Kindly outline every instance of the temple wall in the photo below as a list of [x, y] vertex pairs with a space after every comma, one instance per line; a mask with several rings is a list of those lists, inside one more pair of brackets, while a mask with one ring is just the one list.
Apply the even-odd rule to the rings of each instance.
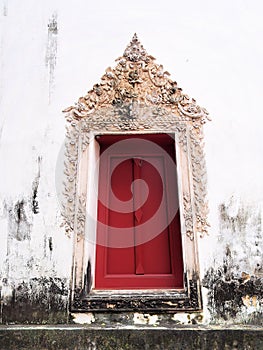
[[[145, 48], [152, 53], [183, 89], [209, 111], [213, 120], [205, 125], [205, 146], [208, 178], [209, 220], [211, 225], [208, 236], [198, 239], [204, 307], [203, 315], [170, 315], [176, 323], [262, 324], [262, 289], [263, 277], [262, 246], [263, 184], [261, 176], [263, 168], [262, 155], [263, 150], [261, 133], [262, 119], [259, 109], [261, 94], [263, 48], [259, 45], [263, 30], [260, 15], [261, 3], [257, 0], [252, 8], [247, 1], [242, 3], [224, 1], [212, 6], [206, 2], [176, 5], [171, 1], [166, 9], [156, 2], [134, 3], [128, 11], [123, 2], [95, 4], [80, 0], [76, 2], [44, 1], [13, 1], [3, 0], [0, 9], [0, 160], [1, 167], [0, 184], [0, 286], [1, 298], [0, 319], [1, 323], [65, 323], [71, 320], [68, 310], [73, 246], [73, 237], [67, 236], [61, 224], [61, 189], [65, 122], [62, 110], [71, 104], [98, 82], [108, 65], [114, 65], [114, 58], [120, 56], [135, 30]], [[133, 314], [128, 317], [131, 323], [160, 324], [162, 317], [153, 318]], [[94, 315], [75, 316], [80, 323], [94, 322]]]

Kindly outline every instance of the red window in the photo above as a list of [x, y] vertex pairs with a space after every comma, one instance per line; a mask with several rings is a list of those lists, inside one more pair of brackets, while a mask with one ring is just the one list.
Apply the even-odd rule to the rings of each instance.
[[173, 138], [166, 134], [146, 134], [142, 135], [104, 135], [97, 138], [100, 144], [99, 188], [98, 199], [98, 220], [96, 254], [95, 289], [132, 289], [183, 288], [183, 268], [176, 170], [175, 153], [175, 144]]

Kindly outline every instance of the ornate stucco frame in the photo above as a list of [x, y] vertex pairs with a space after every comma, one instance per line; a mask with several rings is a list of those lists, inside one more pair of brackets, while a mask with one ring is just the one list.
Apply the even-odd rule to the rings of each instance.
[[[208, 112], [195, 104], [194, 100], [183, 94], [176, 84], [168, 78], [168, 73], [163, 71], [162, 66], [155, 64], [153, 57], [147, 54], [135, 35], [114, 69], [107, 69], [101, 83], [94, 86], [85, 97], [80, 98], [76, 106], [66, 109], [68, 125], [67, 133], [65, 171], [66, 177], [65, 186], [64, 223], [68, 234], [72, 233], [74, 242], [72, 272], [71, 301], [71, 310], [76, 311], [127, 311], [132, 310], [173, 311], [196, 311], [202, 308], [197, 239], [198, 235], [203, 236], [207, 231], [206, 172], [203, 148], [203, 124], [208, 118]], [[176, 147], [181, 228], [184, 264], [184, 286], [183, 290], [99, 291], [94, 290], [97, 199], [96, 195], [98, 180], [99, 145], [95, 135], [108, 134], [137, 134], [139, 133], [168, 133], [174, 135]]]

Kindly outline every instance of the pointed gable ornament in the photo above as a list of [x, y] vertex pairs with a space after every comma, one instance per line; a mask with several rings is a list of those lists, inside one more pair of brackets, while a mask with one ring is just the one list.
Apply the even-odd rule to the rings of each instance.
[[[171, 80], [168, 72], [163, 70], [163, 66], [155, 63], [155, 58], [147, 53], [138, 39], [135, 33], [133, 38], [125, 50], [123, 56], [117, 59], [117, 64], [115, 68], [108, 68], [102, 78], [100, 83], [94, 85], [92, 89], [83, 97], [79, 98], [78, 103], [64, 110], [69, 121], [87, 118], [93, 113], [104, 108], [111, 109], [111, 113], [108, 114], [108, 118], [103, 118], [105, 122], [110, 121], [113, 116], [118, 116], [122, 119], [137, 119], [142, 113], [148, 117], [164, 115], [169, 115], [181, 120], [190, 121], [198, 120], [202, 123], [209, 119], [207, 111], [196, 104], [196, 101], [183, 93], [181, 88], [178, 87], [176, 82]], [[145, 113], [147, 109], [148, 113]]]

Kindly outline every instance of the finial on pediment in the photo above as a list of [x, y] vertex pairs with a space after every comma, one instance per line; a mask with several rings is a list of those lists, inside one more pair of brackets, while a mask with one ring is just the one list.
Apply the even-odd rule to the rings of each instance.
[[145, 61], [148, 55], [144, 48], [138, 39], [137, 34], [135, 33], [130, 43], [125, 50], [123, 56], [127, 59], [133, 62], [134, 62], [141, 61], [139, 60]]

